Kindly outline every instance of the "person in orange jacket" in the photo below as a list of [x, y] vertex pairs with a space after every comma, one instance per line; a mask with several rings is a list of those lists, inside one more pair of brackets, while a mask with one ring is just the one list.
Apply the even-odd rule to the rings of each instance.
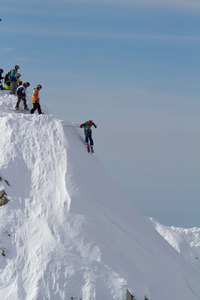
[[40, 101], [39, 95], [39, 91], [43, 88], [42, 87], [39, 83], [35, 89], [34, 87], [32, 98], [33, 107], [30, 112], [30, 114], [33, 114], [37, 108], [39, 114], [43, 114], [42, 113], [39, 101]]

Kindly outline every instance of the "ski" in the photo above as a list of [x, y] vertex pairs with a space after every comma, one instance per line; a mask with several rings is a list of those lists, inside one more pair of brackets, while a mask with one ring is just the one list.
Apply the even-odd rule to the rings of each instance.
[[91, 146], [87, 145], [87, 150], [89, 154], [90, 151], [90, 147]]

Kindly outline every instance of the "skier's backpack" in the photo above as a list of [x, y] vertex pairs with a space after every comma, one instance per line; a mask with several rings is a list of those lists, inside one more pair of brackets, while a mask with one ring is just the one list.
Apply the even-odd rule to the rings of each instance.
[[17, 88], [17, 94], [18, 96], [22, 96], [23, 92], [22, 93], [23, 89], [21, 85], [20, 87]]
[[10, 72], [6, 74], [5, 77], [4, 81], [6, 85], [7, 84], [10, 83]]
[[2, 69], [0, 69], [0, 80], [4, 78], [3, 76], [2, 78], [2, 73], [5, 71]]

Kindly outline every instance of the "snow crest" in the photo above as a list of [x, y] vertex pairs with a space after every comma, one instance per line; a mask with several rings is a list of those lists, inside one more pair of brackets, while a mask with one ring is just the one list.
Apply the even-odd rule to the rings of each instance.
[[196, 266], [200, 271], [200, 228], [195, 227], [193, 228], [183, 228], [171, 226], [165, 226], [161, 224], [160, 224], [155, 220], [151, 218], [150, 218], [155, 228], [169, 243], [180, 255], [181, 256], [188, 261], [194, 266]]

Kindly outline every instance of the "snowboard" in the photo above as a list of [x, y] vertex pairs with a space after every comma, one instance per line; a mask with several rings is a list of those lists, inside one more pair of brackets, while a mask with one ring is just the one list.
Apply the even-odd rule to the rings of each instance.
[[19, 109], [17, 110], [13, 108], [10, 108], [8, 109], [17, 113], [21, 113], [28, 114], [31, 112], [29, 110], [21, 109]]

